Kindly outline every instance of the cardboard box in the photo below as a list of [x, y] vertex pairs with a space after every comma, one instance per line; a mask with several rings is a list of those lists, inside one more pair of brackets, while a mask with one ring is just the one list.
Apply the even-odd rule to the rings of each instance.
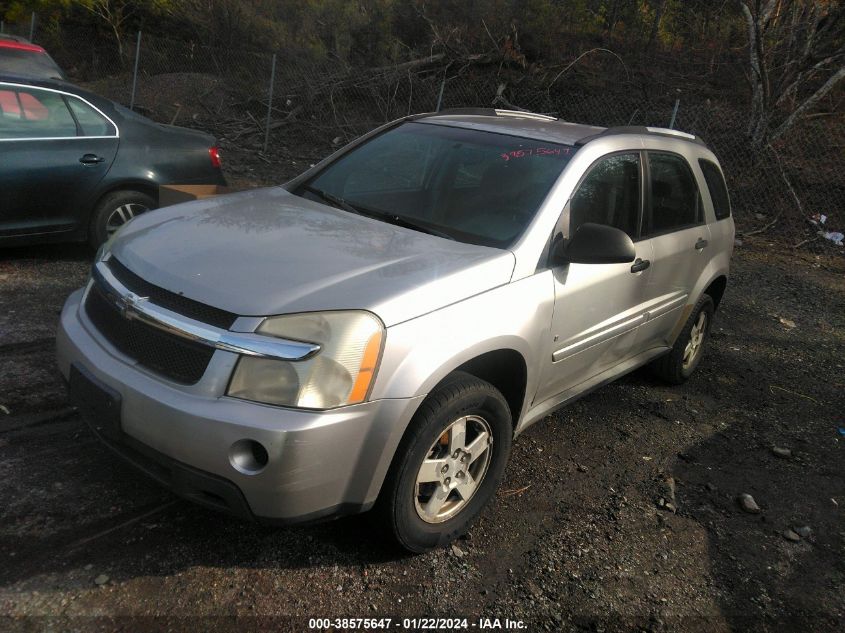
[[159, 206], [164, 207], [185, 202], [217, 196], [232, 192], [229, 187], [217, 185], [175, 185], [164, 185], [159, 187]]

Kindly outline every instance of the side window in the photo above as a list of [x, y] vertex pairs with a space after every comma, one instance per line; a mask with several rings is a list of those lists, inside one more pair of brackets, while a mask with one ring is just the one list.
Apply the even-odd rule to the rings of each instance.
[[15, 90], [0, 87], [0, 138], [14, 139], [19, 138], [38, 138], [73, 137], [77, 135], [76, 124], [61, 95], [54, 93], [33, 89]]
[[644, 235], [659, 234], [695, 225], [701, 222], [701, 206], [699, 193], [694, 177], [686, 160], [679, 156], [672, 154], [649, 152], [648, 156], [651, 185], [650, 203], [644, 222]]
[[611, 226], [621, 229], [635, 240], [637, 236], [640, 206], [640, 161], [638, 153], [612, 155], [605, 158], [592, 168], [570, 201], [570, 235], [573, 235], [579, 226], [585, 223], [597, 223]]
[[114, 136], [115, 132], [114, 128], [109, 121], [93, 108], [79, 99], [67, 97], [68, 104], [79, 125], [84, 136]]
[[699, 159], [699, 164], [702, 170], [714, 208], [716, 217], [719, 220], [725, 219], [731, 215], [730, 199], [725, 181], [721, 171], [718, 166], [710, 161], [703, 159]]

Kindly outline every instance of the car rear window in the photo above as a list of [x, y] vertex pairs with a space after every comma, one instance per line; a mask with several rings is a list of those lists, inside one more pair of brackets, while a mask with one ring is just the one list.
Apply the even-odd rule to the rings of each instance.
[[710, 195], [713, 204], [716, 217], [719, 220], [725, 219], [731, 215], [731, 208], [729, 195], [725, 181], [721, 171], [717, 165], [712, 162], [705, 159], [699, 159], [699, 164], [702, 170]]
[[0, 74], [5, 73], [15, 74], [42, 79], [65, 79], [64, 74], [52, 58], [47, 53], [7, 48], [0, 48]]

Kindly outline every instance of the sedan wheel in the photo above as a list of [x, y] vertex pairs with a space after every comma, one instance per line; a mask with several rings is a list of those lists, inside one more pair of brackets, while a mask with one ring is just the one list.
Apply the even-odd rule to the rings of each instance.
[[106, 222], [106, 233], [108, 239], [121, 227], [136, 216], [149, 210], [149, 208], [144, 205], [136, 203], [128, 203], [120, 206], [113, 210]]
[[89, 229], [89, 241], [92, 247], [96, 249], [99, 245], [111, 238], [119, 229], [131, 220], [141, 214], [156, 208], [156, 200], [151, 196], [142, 192], [129, 190], [120, 190], [107, 193], [98, 203], [91, 217]]

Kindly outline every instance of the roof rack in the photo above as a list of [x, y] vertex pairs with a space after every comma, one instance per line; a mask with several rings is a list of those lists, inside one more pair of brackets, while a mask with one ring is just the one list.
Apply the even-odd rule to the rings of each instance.
[[523, 117], [546, 121], [557, 121], [557, 117], [525, 111], [510, 110], [490, 108], [469, 107], [463, 108], [451, 108], [429, 113], [422, 115], [424, 117], [429, 117], [451, 115], [499, 116], [502, 117]]
[[500, 116], [520, 117], [531, 118], [547, 121], [554, 121], [558, 120], [557, 117], [525, 111], [511, 110], [495, 109], [495, 115]]
[[674, 129], [657, 127], [637, 126], [618, 126], [608, 128], [600, 133], [582, 138], [576, 144], [583, 145], [595, 139], [610, 136], [630, 134], [669, 137], [677, 138], [689, 141], [704, 146], [705, 144], [701, 138], [691, 134]]

